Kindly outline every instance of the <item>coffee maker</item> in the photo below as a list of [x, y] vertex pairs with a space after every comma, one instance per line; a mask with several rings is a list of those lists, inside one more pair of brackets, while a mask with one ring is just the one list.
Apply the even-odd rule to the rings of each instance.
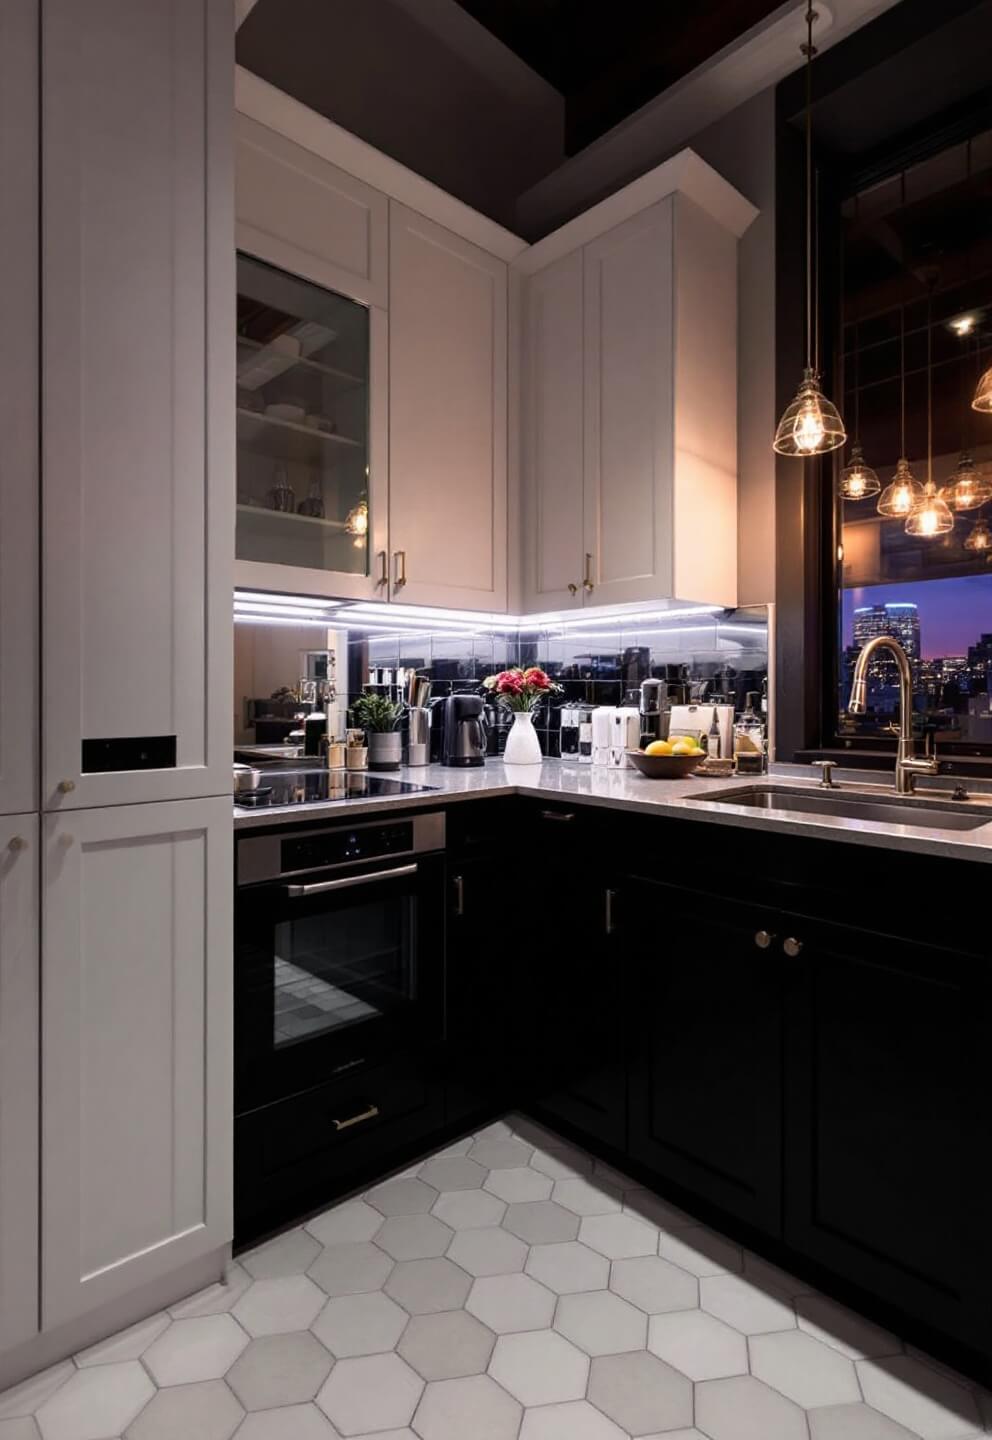
[[487, 743], [487, 728], [484, 718], [484, 700], [480, 695], [456, 694], [445, 698], [438, 708], [442, 726], [440, 749], [441, 763], [447, 766], [458, 767], [482, 766], [485, 762]]
[[640, 743], [643, 748], [653, 741], [668, 738], [672, 706], [687, 704], [689, 697], [689, 683], [688, 666], [670, 664], [665, 667], [665, 678], [650, 678], [644, 681], [640, 688]]

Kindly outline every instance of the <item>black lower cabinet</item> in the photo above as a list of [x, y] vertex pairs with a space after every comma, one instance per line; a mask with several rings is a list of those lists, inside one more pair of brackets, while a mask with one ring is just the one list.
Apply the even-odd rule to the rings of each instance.
[[794, 917], [782, 917], [781, 930], [790, 942], [787, 975], [785, 1179], [785, 1241], [792, 1248], [905, 1314], [978, 1350], [992, 1351], [989, 1291], [992, 1263], [989, 1224], [992, 983], [988, 958]]
[[773, 941], [774, 917], [760, 910], [643, 878], [622, 883], [617, 902], [619, 929], [629, 972], [629, 1154], [659, 1177], [756, 1229], [775, 1236], [781, 1224], [781, 1072], [782, 1037], [781, 960]]

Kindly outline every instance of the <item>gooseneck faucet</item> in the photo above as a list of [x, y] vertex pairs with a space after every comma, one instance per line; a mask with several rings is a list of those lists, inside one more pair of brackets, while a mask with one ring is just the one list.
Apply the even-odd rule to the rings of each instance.
[[898, 794], [913, 794], [917, 774], [936, 775], [940, 769], [936, 756], [916, 757], [912, 725], [912, 675], [909, 661], [903, 646], [891, 636], [883, 634], [874, 637], [865, 644], [857, 656], [848, 710], [851, 715], [863, 715], [866, 709], [868, 664], [875, 651], [882, 648], [891, 650], [898, 666], [900, 697], [900, 723], [895, 775], [895, 789]]

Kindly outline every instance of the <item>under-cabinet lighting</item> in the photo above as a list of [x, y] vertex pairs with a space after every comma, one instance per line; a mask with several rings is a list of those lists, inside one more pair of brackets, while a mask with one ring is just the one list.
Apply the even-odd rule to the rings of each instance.
[[301, 594], [280, 594], [274, 592], [234, 589], [234, 603], [244, 602], [258, 604], [303, 607], [316, 610], [330, 610], [340, 608], [343, 602], [335, 599], [327, 599]]
[[239, 613], [234, 614], [234, 623], [250, 623], [266, 625], [288, 625], [319, 628], [326, 631], [329, 622], [325, 619], [317, 619], [269, 614]]

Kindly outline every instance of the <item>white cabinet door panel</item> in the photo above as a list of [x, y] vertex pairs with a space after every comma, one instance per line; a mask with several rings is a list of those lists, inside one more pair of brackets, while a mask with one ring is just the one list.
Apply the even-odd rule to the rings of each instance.
[[393, 555], [392, 598], [400, 602], [498, 610], [506, 607], [507, 447], [507, 264], [418, 214], [392, 201], [390, 207], [390, 537]]
[[572, 608], [583, 604], [583, 259], [580, 249], [530, 277], [526, 285], [523, 383], [524, 593], [528, 610]]
[[388, 299], [388, 202], [386, 196], [315, 154], [241, 114], [236, 119], [236, 203], [238, 248], [281, 268], [303, 276], [351, 298], [385, 307]]
[[38, 803], [38, 483], [38, 115], [37, 0], [6, 0], [0, 7], [0, 254], [4, 259], [0, 271], [0, 813], [34, 810]]
[[667, 198], [587, 245], [584, 252], [585, 284], [585, 549], [595, 588], [586, 595], [586, 604], [620, 603], [672, 595], [672, 459], [673, 405], [672, 200]]
[[232, 1054], [232, 824], [230, 799], [216, 798], [55, 814], [45, 819], [42, 1076], [42, 1320], [46, 1329], [96, 1307], [223, 1245], [231, 1236]]
[[39, 1324], [38, 1267], [38, 1081], [39, 1077], [38, 910], [38, 816], [0, 817], [0, 1350], [34, 1336]]
[[[231, 155], [233, 61], [229, 4], [220, 0], [45, 0], [42, 30], [43, 235], [42, 240], [42, 415], [45, 741], [43, 806], [93, 806], [222, 793], [230, 788], [231, 596], [234, 482], [233, 408], [234, 260]], [[103, 773], [82, 766], [81, 741], [175, 737], [175, 757]]]

